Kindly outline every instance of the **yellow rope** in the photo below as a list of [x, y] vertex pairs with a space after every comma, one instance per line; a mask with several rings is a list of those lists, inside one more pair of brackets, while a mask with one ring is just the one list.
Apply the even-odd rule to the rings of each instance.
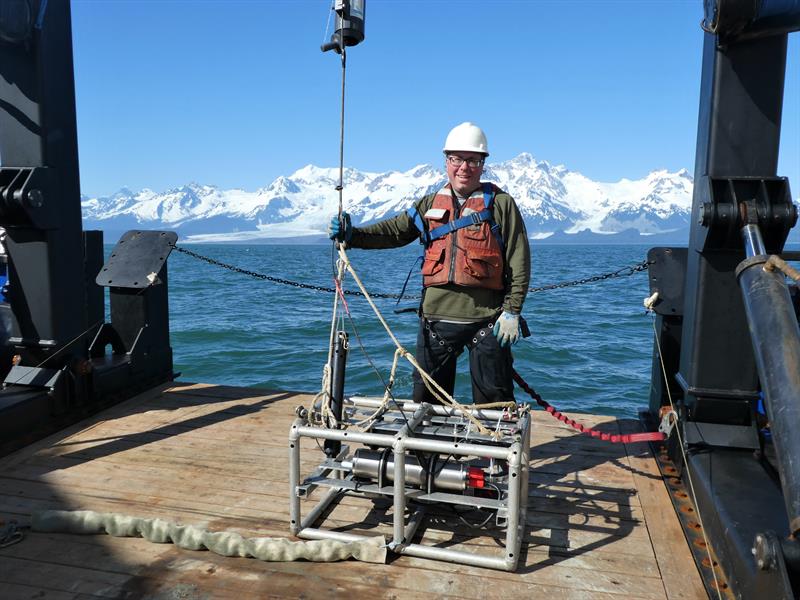
[[343, 245], [339, 245], [339, 251], [340, 261], [353, 278], [381, 324], [397, 348], [397, 353], [407, 360], [419, 373], [426, 387], [438, 401], [460, 411], [475, 427], [478, 432], [496, 439], [502, 436], [498, 432], [494, 432], [485, 427], [471, 412], [468, 408], [458, 402], [449, 394], [419, 365], [415, 359], [402, 345], [394, 334], [367, 291], [351, 264], [344, 249]]
[[351, 424], [351, 426], [360, 431], [364, 431], [368, 430], [377, 418], [385, 411], [391, 397], [391, 390], [393, 386], [399, 357], [401, 353], [400, 350], [396, 350], [394, 356], [392, 367], [390, 373], [389, 380], [381, 403], [372, 414], [360, 421]]
[[[338, 314], [339, 294], [334, 294], [329, 343], [328, 356], [327, 361], [323, 368], [323, 372], [320, 392], [313, 397], [308, 412], [309, 418], [311, 422], [319, 424], [327, 422], [335, 427], [338, 426], [338, 422], [330, 408], [330, 386], [331, 368], [335, 343], [336, 329], [337, 331], [336, 323]], [[337, 262], [337, 274], [336, 278], [339, 286], [342, 285], [345, 269], [344, 264], [341, 260]]]

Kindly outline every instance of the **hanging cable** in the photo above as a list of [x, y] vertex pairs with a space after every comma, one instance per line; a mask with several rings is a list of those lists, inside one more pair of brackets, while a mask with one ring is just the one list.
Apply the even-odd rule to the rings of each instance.
[[[332, 4], [332, 12], [336, 12], [336, 27], [330, 43], [324, 43], [321, 47], [323, 53], [333, 49], [340, 55], [341, 69], [340, 111], [339, 130], [339, 179], [336, 188], [338, 195], [338, 206], [337, 217], [341, 231], [346, 231], [347, 227], [344, 216], [344, 150], [345, 128], [346, 69], [347, 60], [346, 47], [356, 45], [364, 40], [364, 0], [342, 0]], [[337, 426], [341, 416], [333, 417], [330, 404], [334, 394], [334, 382], [331, 376], [333, 371], [334, 347], [338, 339], [336, 331], [344, 329], [344, 316], [339, 314], [339, 299], [346, 314], [350, 317], [342, 286], [344, 274], [344, 264], [340, 259], [333, 273], [335, 291], [331, 323], [331, 333], [329, 344], [328, 362], [323, 373], [323, 385], [320, 393], [323, 422]], [[346, 243], [333, 240], [332, 250], [342, 252]], [[342, 401], [340, 388], [338, 402]], [[346, 343], [346, 333], [341, 333]], [[337, 316], [339, 321], [337, 328]]]
[[[722, 600], [722, 594], [719, 581], [714, 567], [715, 563], [712, 556], [710, 543], [708, 539], [700, 510], [695, 510], [701, 530], [709, 562], [709, 567], [713, 576], [714, 584], [719, 600]], [[673, 401], [666, 368], [663, 357], [655, 318], [652, 321], [655, 342], [668, 399], [672, 413], [677, 414]], [[697, 498], [692, 479], [688, 458], [686, 454], [685, 448], [680, 426], [676, 426], [674, 429], [678, 437], [678, 447], [680, 450], [687, 476], [688, 486], [695, 506], [697, 506]], [[649, 311], [655, 316], [655, 312], [650, 307]]]
[[343, 195], [344, 147], [345, 108], [346, 72], [346, 49], [344, 43], [344, 38], [340, 35], [341, 47], [340, 45], [341, 63], [341, 96], [340, 119], [340, 133], [339, 156], [339, 182], [337, 187], [338, 193], [338, 216], [341, 226], [345, 226], [342, 222], [343, 204]]

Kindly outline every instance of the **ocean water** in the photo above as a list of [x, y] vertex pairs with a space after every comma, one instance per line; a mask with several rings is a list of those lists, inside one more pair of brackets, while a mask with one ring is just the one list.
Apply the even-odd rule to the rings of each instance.
[[[175, 251], [169, 259], [171, 339], [176, 370], [182, 374], [178, 380], [312, 392], [319, 392], [331, 325], [333, 295], [259, 280], [214, 266]], [[653, 331], [651, 316], [646, 315], [641, 302], [648, 294], [647, 274], [641, 273], [579, 286], [528, 294], [523, 313], [533, 334], [514, 346], [515, 368], [545, 399], [562, 410], [632, 417], [648, 402]], [[185, 246], [197, 253], [269, 276], [331, 287], [335, 259], [329, 245], [215, 245]], [[381, 376], [387, 380], [395, 348], [363, 297], [347, 297], [353, 321], [343, 319], [351, 338], [345, 389], [347, 394], [382, 394]], [[647, 245], [610, 246], [600, 245], [554, 246], [532, 244], [534, 287], [610, 272], [646, 259]], [[374, 251], [349, 250], [351, 263], [370, 292], [398, 293], [419, 251], [418, 244], [399, 249]], [[395, 300], [377, 300], [377, 304], [399, 341], [412, 351], [418, 326], [416, 314], [393, 314]], [[455, 397], [471, 402], [466, 355], [461, 357]], [[399, 397], [409, 397], [411, 390], [411, 366], [402, 360], [394, 393]], [[414, 276], [408, 290], [418, 294], [420, 279]], [[345, 289], [358, 289], [350, 277], [345, 280]], [[525, 393], [517, 389], [517, 400], [523, 400]], [[361, 344], [353, 333], [354, 322]]]

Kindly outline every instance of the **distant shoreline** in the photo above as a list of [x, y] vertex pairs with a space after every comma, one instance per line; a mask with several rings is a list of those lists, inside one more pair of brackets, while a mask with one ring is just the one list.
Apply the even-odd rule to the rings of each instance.
[[[611, 234], [600, 234], [589, 232], [570, 234], [560, 232], [546, 238], [529, 238], [532, 246], [573, 246], [580, 245], [595, 246], [618, 245], [651, 246], [668, 246], [687, 247], [689, 239], [688, 232], [679, 232], [664, 234], [642, 235], [637, 232], [623, 232]], [[248, 239], [203, 239], [204, 236], [197, 236], [201, 239], [191, 239], [195, 236], [182, 237], [179, 231], [179, 243], [188, 245], [325, 245], [331, 242], [325, 235], [273, 237], [255, 237]], [[104, 231], [104, 243], [112, 244], [122, 237], [125, 231]], [[791, 232], [795, 234], [787, 241], [787, 245], [800, 245], [800, 235], [796, 232]], [[213, 237], [221, 237], [227, 234], [218, 234]]]
[[[655, 244], [686, 245], [688, 241], [688, 231], [684, 236], [680, 233], [671, 234], [656, 234], [649, 236], [642, 235], [637, 232], [625, 232], [610, 234], [598, 234], [590, 232], [582, 232], [574, 234], [559, 232], [545, 238], [529, 238], [532, 245], [640, 245]], [[184, 244], [216, 244], [239, 245], [317, 245], [330, 243], [328, 237], [323, 234], [273, 237], [262, 236], [244, 237], [236, 240], [236, 233], [232, 233], [230, 238], [224, 239], [227, 234], [191, 235], [185, 237], [178, 231], [179, 241]], [[108, 242], [121, 238], [125, 231], [113, 230], [104, 232], [104, 239]]]

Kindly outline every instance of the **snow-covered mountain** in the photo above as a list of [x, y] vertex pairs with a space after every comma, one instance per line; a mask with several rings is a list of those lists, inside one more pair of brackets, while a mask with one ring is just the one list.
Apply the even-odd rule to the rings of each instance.
[[[145, 189], [135, 192], [125, 188], [110, 196], [82, 199], [84, 226], [114, 232], [135, 228], [167, 228], [177, 230], [184, 239], [216, 241], [320, 235], [325, 231], [330, 216], [338, 211], [338, 169], [308, 165], [288, 176], [279, 177], [266, 187], [250, 192], [239, 189], [222, 190], [213, 186], [193, 183], [160, 193]], [[692, 178], [685, 169], [677, 172], [655, 171], [641, 180], [623, 180], [613, 183], [596, 182], [561, 165], [555, 166], [524, 153], [511, 160], [486, 165], [483, 179], [492, 181], [515, 196], [531, 237], [544, 238], [558, 232], [572, 234], [588, 230], [597, 234], [609, 234], [633, 230], [645, 235], [687, 230], [691, 208]], [[428, 165], [420, 165], [404, 172], [369, 173], [347, 168], [344, 173], [344, 206], [356, 224], [373, 222], [406, 209], [416, 199], [437, 189], [446, 182], [445, 172]]]

